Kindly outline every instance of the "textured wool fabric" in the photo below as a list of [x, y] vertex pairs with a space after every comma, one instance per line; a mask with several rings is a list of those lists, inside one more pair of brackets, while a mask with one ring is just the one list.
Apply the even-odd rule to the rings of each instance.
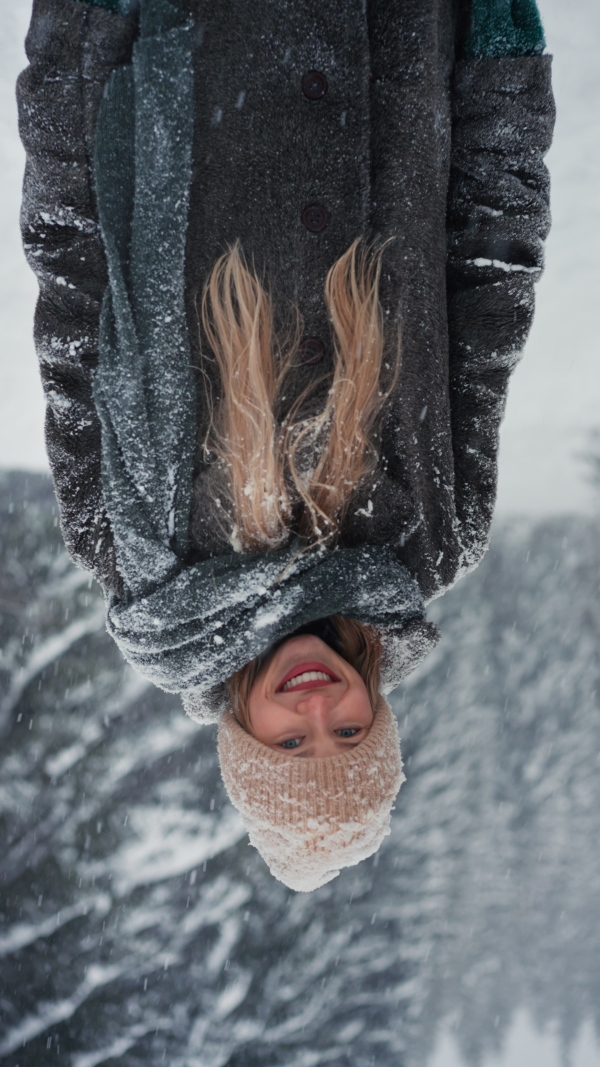
[[384, 675], [388, 690], [398, 683], [437, 642], [438, 630], [423, 618], [423, 598], [417, 583], [386, 546], [366, 546], [336, 551], [316, 547], [300, 555], [294, 546], [274, 552], [235, 555], [232, 561], [207, 560], [181, 569], [147, 595], [121, 599], [113, 594], [108, 599], [107, 628], [129, 662], [156, 685], [168, 691], [189, 694], [185, 708], [199, 722], [213, 721], [226, 700], [226, 680], [242, 665], [307, 622], [342, 612], [381, 629], [384, 647]]
[[[183, 259], [189, 193], [192, 130], [191, 27], [176, 4], [163, 0], [147, 0], [131, 64], [114, 72], [106, 88], [96, 128], [95, 174], [100, 220], [109, 269], [109, 285], [104, 297], [100, 334], [100, 357], [94, 383], [94, 396], [101, 423], [104, 497], [115, 539], [119, 569], [126, 586], [126, 595], [109, 597], [108, 628], [129, 662], [156, 685], [175, 693], [194, 689], [194, 717], [205, 722], [208, 716], [199, 699], [207, 689], [214, 708], [214, 689], [219, 686], [222, 705], [225, 679], [266, 647], [308, 621], [342, 612], [393, 633], [395, 644], [403, 644], [403, 629], [410, 626], [412, 655], [390, 657], [389, 689], [398, 684], [417, 649], [425, 655], [437, 633], [424, 622], [422, 597], [418, 585], [386, 545], [302, 552], [297, 544], [278, 552], [238, 555], [223, 561], [207, 560], [185, 566], [191, 487], [194, 399], [183, 297]], [[427, 641], [413, 642], [415, 624]]]
[[[104, 295], [99, 338], [100, 357], [94, 381], [94, 399], [102, 427], [102, 473], [104, 497], [115, 538], [119, 570], [131, 595], [138, 597], [168, 582], [188, 553], [195, 415], [184, 297], [184, 256], [190, 184], [193, 114], [192, 25], [169, 0], [145, 0], [131, 64], [115, 71], [106, 87], [96, 128], [95, 174], [100, 222], [109, 270], [109, 284]], [[172, 627], [178, 604], [169, 603], [167, 614]]]
[[192, 26], [176, 4], [163, 0], [146, 0], [131, 65], [115, 70], [107, 84], [96, 127], [95, 174], [99, 216], [108, 265], [109, 284], [104, 296], [93, 394], [102, 429], [102, 472], [105, 503], [114, 536], [118, 565], [126, 590], [109, 595], [108, 628], [129, 662], [156, 685], [173, 693], [194, 689], [193, 716], [205, 722], [223, 702], [225, 679], [272, 643], [305, 623], [338, 612], [378, 625], [387, 639], [388, 687], [395, 685], [436, 640], [436, 630], [423, 619], [423, 601], [418, 585], [386, 545], [302, 552], [296, 543], [279, 552], [238, 555], [186, 564], [192, 469], [194, 401], [184, 304], [183, 265], [191, 168], [193, 102], [191, 71]]
[[470, 31], [464, 50], [466, 56], [477, 57], [520, 56], [540, 54], [544, 51], [545, 43], [544, 33], [536, 0], [472, 0], [471, 5]]
[[248, 733], [229, 710], [224, 714], [219, 724], [218, 747], [222, 775], [230, 799], [241, 814], [252, 844], [259, 852], [276, 878], [294, 890], [308, 892], [318, 888], [336, 877], [342, 868], [355, 865], [373, 854], [390, 831], [390, 816], [393, 803], [404, 779], [397, 724], [389, 704], [380, 696], [369, 734], [356, 748], [329, 758], [304, 758], [273, 750]]
[[113, 533], [104, 503], [101, 468], [101, 431], [92, 393], [93, 374], [98, 358], [100, 312], [108, 279], [105, 255], [97, 214], [93, 176], [96, 118], [106, 83], [114, 69], [130, 61], [136, 26], [134, 18], [119, 18], [105, 10], [70, 0], [34, 0], [26, 47], [30, 64], [20, 76], [17, 88], [20, 131], [26, 151], [22, 221], [25, 252], [35, 269], [40, 289], [34, 320], [34, 336], [46, 399], [46, 447], [59, 503], [61, 527], [67, 550], [75, 563], [90, 570], [102, 585], [113, 589], [123, 585], [117, 569]]
[[[322, 365], [294, 367], [286, 404], [309, 382], [325, 377], [314, 398], [322, 398], [332, 364], [332, 345], [322, 287], [327, 270], [358, 234], [393, 240], [386, 249], [380, 294], [390, 344], [402, 324], [402, 370], [384, 413], [377, 472], [360, 486], [344, 523], [340, 549], [386, 545], [418, 585], [425, 600], [441, 593], [479, 560], [487, 544], [495, 494], [498, 435], [510, 373], [518, 360], [533, 316], [533, 285], [541, 273], [548, 225], [548, 176], [542, 160], [551, 140], [553, 115], [549, 56], [464, 59], [466, 7], [451, 0], [280, 0], [275, 4], [244, 0], [211, 5], [185, 0], [193, 24], [194, 123], [183, 285], [196, 386], [197, 448], [188, 564], [212, 560], [219, 573], [238, 568], [202, 445], [207, 429], [206, 380], [218, 390], [210, 357], [201, 351], [196, 302], [215, 258], [237, 237], [273, 293], [278, 318], [285, 320], [289, 301], [296, 297], [308, 331], [322, 337], [326, 353]], [[101, 474], [101, 430], [91, 388], [98, 363], [101, 307], [107, 283], [106, 254], [99, 227], [93, 164], [97, 115], [105, 84], [115, 68], [131, 63], [137, 20], [71, 0], [35, 0], [26, 49], [30, 63], [19, 79], [20, 124], [27, 157], [22, 218], [25, 250], [41, 284], [34, 331], [47, 401], [47, 440], [66, 544], [72, 556], [127, 605]], [[302, 77], [310, 68], [324, 71], [329, 86], [321, 102], [309, 101], [301, 91]], [[315, 201], [325, 205], [330, 219], [322, 234], [308, 233], [301, 223], [302, 209]]]
[[[429, 0], [353, 0], [342, 6], [320, 0], [282, 1], [272, 5], [239, 2], [208, 7], [194, 55], [197, 99], [188, 239], [188, 316], [193, 353], [217, 398], [221, 389], [212, 363], [200, 352], [195, 304], [216, 256], [237, 238], [271, 291], [278, 316], [284, 319], [296, 299], [309, 335], [320, 337], [326, 349], [323, 361], [313, 366], [298, 363], [286, 386], [282, 417], [304, 387], [314, 384], [313, 409], [322, 401], [333, 364], [332, 337], [323, 291], [327, 270], [359, 234], [392, 241], [385, 249], [380, 291], [389, 346], [402, 328], [402, 366], [396, 387], [385, 408], [375, 475], [362, 482], [345, 517], [341, 545], [388, 544], [417, 579], [426, 599], [438, 595], [478, 562], [486, 548], [495, 495], [498, 434], [510, 374], [519, 359], [533, 313], [533, 288], [543, 266], [543, 240], [549, 224], [547, 174], [543, 162], [553, 124], [549, 56], [462, 60], [456, 4]], [[201, 554], [224, 554], [230, 546], [213, 468], [201, 449], [209, 418], [203, 377], [198, 389], [198, 443], [191, 536]], [[309, 103], [301, 91], [302, 74], [313, 66], [326, 72], [329, 87], [321, 102]], [[303, 206], [317, 202], [331, 215], [323, 233], [309, 233], [299, 220]], [[228, 42], [226, 62], [220, 49]]]
[[137, 0], [80, 0], [80, 2], [84, 2], [90, 5], [99, 7], [111, 12], [125, 16], [129, 15], [137, 8], [138, 4]]
[[[471, 0], [470, 31], [464, 47], [464, 55], [476, 57], [541, 54], [545, 46], [543, 29], [536, 0]], [[83, 0], [83, 2], [123, 15], [127, 15], [137, 7], [136, 0]]]

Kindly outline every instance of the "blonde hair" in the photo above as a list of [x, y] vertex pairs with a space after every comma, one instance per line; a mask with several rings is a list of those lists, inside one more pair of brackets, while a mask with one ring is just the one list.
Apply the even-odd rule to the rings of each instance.
[[[300, 316], [287, 343], [281, 343], [274, 332], [272, 300], [244, 261], [238, 242], [216, 262], [202, 295], [202, 325], [221, 374], [222, 397], [211, 417], [205, 447], [215, 454], [226, 472], [231, 540], [235, 548], [248, 552], [275, 549], [287, 541], [296, 516], [296, 531], [309, 543], [330, 541], [338, 534], [349, 502], [359, 483], [374, 470], [377, 460], [373, 431], [383, 404], [393, 387], [399, 370], [400, 344], [396, 342], [387, 389], [383, 391], [380, 382], [384, 351], [383, 317], [378, 295], [383, 247], [373, 251], [358, 238], [330, 269], [325, 280], [325, 298], [332, 326], [335, 361], [331, 383], [323, 409], [309, 418], [299, 415], [313, 388], [305, 389], [280, 425], [275, 415], [284, 380], [298, 351], [301, 332]], [[331, 618], [346, 660], [356, 668], [364, 681], [374, 711], [379, 695], [381, 644], [375, 630], [357, 621], [337, 614]], [[229, 679], [229, 698], [237, 719], [251, 733], [248, 706], [250, 691], [264, 663], [262, 657], [249, 662]]]
[[282, 425], [277, 424], [275, 412], [283, 383], [298, 350], [301, 327], [297, 324], [286, 353], [274, 334], [272, 300], [244, 262], [238, 242], [215, 263], [202, 297], [202, 324], [220, 371], [223, 394], [207, 434], [207, 448], [219, 458], [225, 468], [232, 543], [243, 551], [273, 550], [287, 541], [295, 512], [299, 512], [298, 530], [308, 541], [327, 541], [337, 535], [354, 489], [376, 466], [377, 454], [372, 438], [376, 418], [394, 383], [399, 364], [399, 343], [393, 362], [392, 380], [384, 393], [380, 385], [384, 345], [382, 314], [378, 296], [382, 249], [370, 250], [358, 238], [330, 269], [325, 282], [325, 296], [334, 335], [335, 363], [331, 385], [322, 411], [307, 419], [298, 416], [312, 386], [298, 398]]
[[[335, 360], [332, 382], [323, 410], [311, 418], [299, 423], [292, 422], [288, 430], [285, 453], [295, 488], [304, 505], [301, 528], [305, 535], [325, 539], [337, 533], [352, 494], [357, 486], [375, 467], [378, 455], [371, 438], [374, 422], [385, 398], [380, 389], [380, 378], [383, 355], [383, 325], [378, 293], [382, 248], [372, 254], [357, 239], [329, 271], [325, 283], [325, 297], [333, 329]], [[307, 478], [303, 477], [297, 462], [298, 452], [307, 445], [319, 458]]]
[[[381, 641], [376, 630], [356, 620], [340, 615], [333, 615], [330, 620], [339, 642], [342, 657], [349, 662], [360, 675], [366, 687], [372, 709], [375, 712], [380, 688], [380, 668], [382, 653]], [[228, 682], [229, 698], [234, 714], [240, 723], [248, 732], [252, 733], [249, 710], [249, 699], [251, 690], [258, 676], [270, 660], [270, 656], [265, 659], [260, 657], [249, 662], [231, 676]]]
[[245, 267], [237, 242], [229, 252], [218, 259], [211, 273], [202, 297], [202, 321], [207, 338], [218, 364], [224, 393], [209, 429], [209, 447], [222, 461], [226, 469], [233, 523], [232, 539], [244, 551], [278, 548], [286, 539], [292, 512], [281, 457], [281, 432], [276, 425], [274, 407], [289, 361], [274, 359], [275, 342], [271, 301], [258, 279]]

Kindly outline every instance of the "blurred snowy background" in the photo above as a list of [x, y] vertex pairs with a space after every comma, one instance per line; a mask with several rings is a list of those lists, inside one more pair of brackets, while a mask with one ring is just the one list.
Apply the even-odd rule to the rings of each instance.
[[0, 850], [0, 1065], [42, 1067], [55, 1061], [74, 1067], [322, 1067], [600, 1067], [600, 710], [598, 701], [600, 646], [600, 498], [582, 454], [600, 449], [592, 434], [600, 424], [600, 6], [596, 0], [539, 0], [555, 67], [558, 123], [551, 156], [554, 223], [532, 336], [512, 386], [503, 433], [498, 517], [492, 548], [480, 569], [433, 606], [445, 638], [433, 657], [395, 696], [409, 778], [399, 797], [393, 833], [377, 857], [308, 897], [290, 893], [269, 877], [225, 800], [216, 767], [212, 733], [186, 721], [176, 700], [149, 688], [125, 668], [103, 629], [102, 599], [62, 551], [43, 447], [43, 407], [30, 333], [35, 285], [21, 254], [17, 222], [23, 158], [17, 136], [13, 89], [29, 15], [29, 0], [0, 0], [0, 469]]

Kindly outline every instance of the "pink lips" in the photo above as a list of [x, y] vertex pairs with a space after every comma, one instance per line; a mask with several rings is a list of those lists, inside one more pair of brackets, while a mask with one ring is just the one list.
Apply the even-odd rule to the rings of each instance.
[[330, 668], [319, 662], [310, 661], [293, 667], [284, 677], [278, 686], [276, 691], [281, 692], [286, 683], [295, 677], [309, 671], [318, 671], [327, 674], [330, 680], [329, 682], [322, 680], [311, 680], [304, 682], [289, 690], [295, 692], [307, 689], [316, 688], [335, 683], [341, 680], [332, 672]]

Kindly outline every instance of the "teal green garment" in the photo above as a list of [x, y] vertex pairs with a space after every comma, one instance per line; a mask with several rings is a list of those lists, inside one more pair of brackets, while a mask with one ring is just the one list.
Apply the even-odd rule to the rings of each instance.
[[494, 58], [510, 56], [514, 57], [541, 54], [545, 48], [545, 40], [543, 28], [536, 0], [472, 0], [470, 30], [464, 50], [464, 58]]

